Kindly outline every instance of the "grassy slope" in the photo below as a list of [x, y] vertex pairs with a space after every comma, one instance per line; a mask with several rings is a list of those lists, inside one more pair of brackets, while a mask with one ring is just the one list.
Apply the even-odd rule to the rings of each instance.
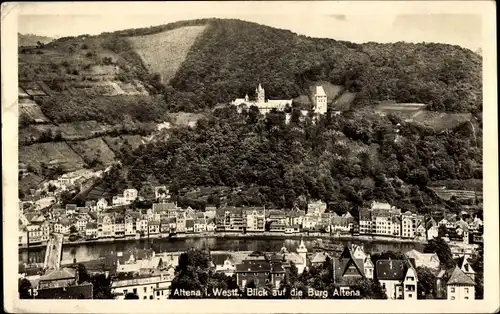
[[198, 36], [205, 30], [206, 26], [187, 26], [155, 34], [131, 37], [129, 39], [133, 47], [141, 57], [143, 61], [151, 72], [161, 74], [163, 82], [167, 83], [175, 74], [185, 58], [188, 52]]

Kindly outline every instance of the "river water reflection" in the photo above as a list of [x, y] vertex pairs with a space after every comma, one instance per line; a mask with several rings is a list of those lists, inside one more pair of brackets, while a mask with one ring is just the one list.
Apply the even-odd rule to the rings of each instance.
[[[75, 257], [77, 261], [85, 261], [94, 260], [109, 253], [119, 251], [127, 251], [136, 248], [140, 249], [152, 247], [156, 252], [181, 252], [191, 248], [206, 248], [217, 251], [258, 251], [271, 252], [278, 251], [284, 246], [290, 251], [295, 251], [300, 242], [300, 239], [274, 238], [256, 238], [206, 237], [204, 238], [158, 239], [150, 240], [146, 239], [125, 241], [110, 243], [88, 243], [73, 245], [66, 244], [63, 246], [62, 263], [71, 263]], [[342, 239], [336, 239], [332, 242], [344, 245], [352, 243], [362, 244], [367, 253], [376, 253], [391, 250], [405, 252], [413, 249], [422, 250], [422, 244], [418, 243], [400, 243], [369, 241], [354, 239], [350, 240]], [[45, 248], [29, 248], [19, 252], [19, 260], [26, 262], [33, 262], [38, 263], [43, 262], [44, 256]], [[308, 238], [303, 240], [309, 251], [313, 251], [314, 239]]]

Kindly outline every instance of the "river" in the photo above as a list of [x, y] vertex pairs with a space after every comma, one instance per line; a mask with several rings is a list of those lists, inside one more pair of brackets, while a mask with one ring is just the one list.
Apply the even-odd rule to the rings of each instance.
[[[204, 238], [167, 238], [150, 240], [146, 239], [125, 241], [109, 243], [86, 243], [73, 245], [69, 244], [63, 244], [62, 264], [68, 263], [72, 263], [74, 258], [81, 262], [99, 259], [100, 257], [112, 252], [123, 251], [127, 251], [136, 248], [152, 248], [157, 252], [181, 252], [191, 248], [206, 248], [216, 251], [256, 251], [273, 252], [278, 251], [284, 246], [290, 251], [295, 251], [300, 242], [300, 239], [276, 238], [257, 238], [206, 237]], [[336, 239], [332, 242], [345, 245], [351, 243], [362, 244], [367, 253], [376, 253], [391, 250], [405, 252], [413, 249], [422, 250], [422, 244], [418, 243], [402, 243], [392, 242], [370, 241], [355, 239]], [[44, 247], [21, 249], [19, 255], [20, 261], [34, 263], [43, 263], [45, 251]], [[303, 241], [311, 253], [313, 250], [314, 242], [312, 237]]]

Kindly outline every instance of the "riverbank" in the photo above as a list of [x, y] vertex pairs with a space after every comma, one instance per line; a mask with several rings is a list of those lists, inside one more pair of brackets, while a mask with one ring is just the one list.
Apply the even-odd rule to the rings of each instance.
[[[176, 234], [171, 236], [163, 234], [156, 234], [138, 238], [134, 236], [115, 238], [104, 238], [89, 240], [81, 240], [73, 241], [65, 240], [63, 243], [64, 246], [78, 246], [84, 244], [130, 242], [152, 239], [193, 239], [208, 238], [249, 239], [253, 238], [258, 239], [301, 239], [308, 240], [315, 239], [348, 240], [367, 242], [390, 243], [414, 243], [425, 244], [427, 241], [420, 241], [412, 239], [405, 239], [382, 236], [356, 235], [346, 235], [322, 233], [295, 233], [273, 232], [246, 233], [228, 232], [219, 232], [217, 233], [190, 233]], [[31, 248], [43, 248], [47, 244], [37, 244], [28, 246], [19, 246], [19, 250], [22, 251]]]

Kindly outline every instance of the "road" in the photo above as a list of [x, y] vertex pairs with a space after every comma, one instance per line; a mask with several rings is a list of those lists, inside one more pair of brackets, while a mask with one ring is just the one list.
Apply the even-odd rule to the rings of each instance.
[[47, 244], [44, 266], [45, 269], [59, 269], [60, 265], [62, 250], [63, 238], [63, 234], [53, 234], [51, 235], [49, 240]]

